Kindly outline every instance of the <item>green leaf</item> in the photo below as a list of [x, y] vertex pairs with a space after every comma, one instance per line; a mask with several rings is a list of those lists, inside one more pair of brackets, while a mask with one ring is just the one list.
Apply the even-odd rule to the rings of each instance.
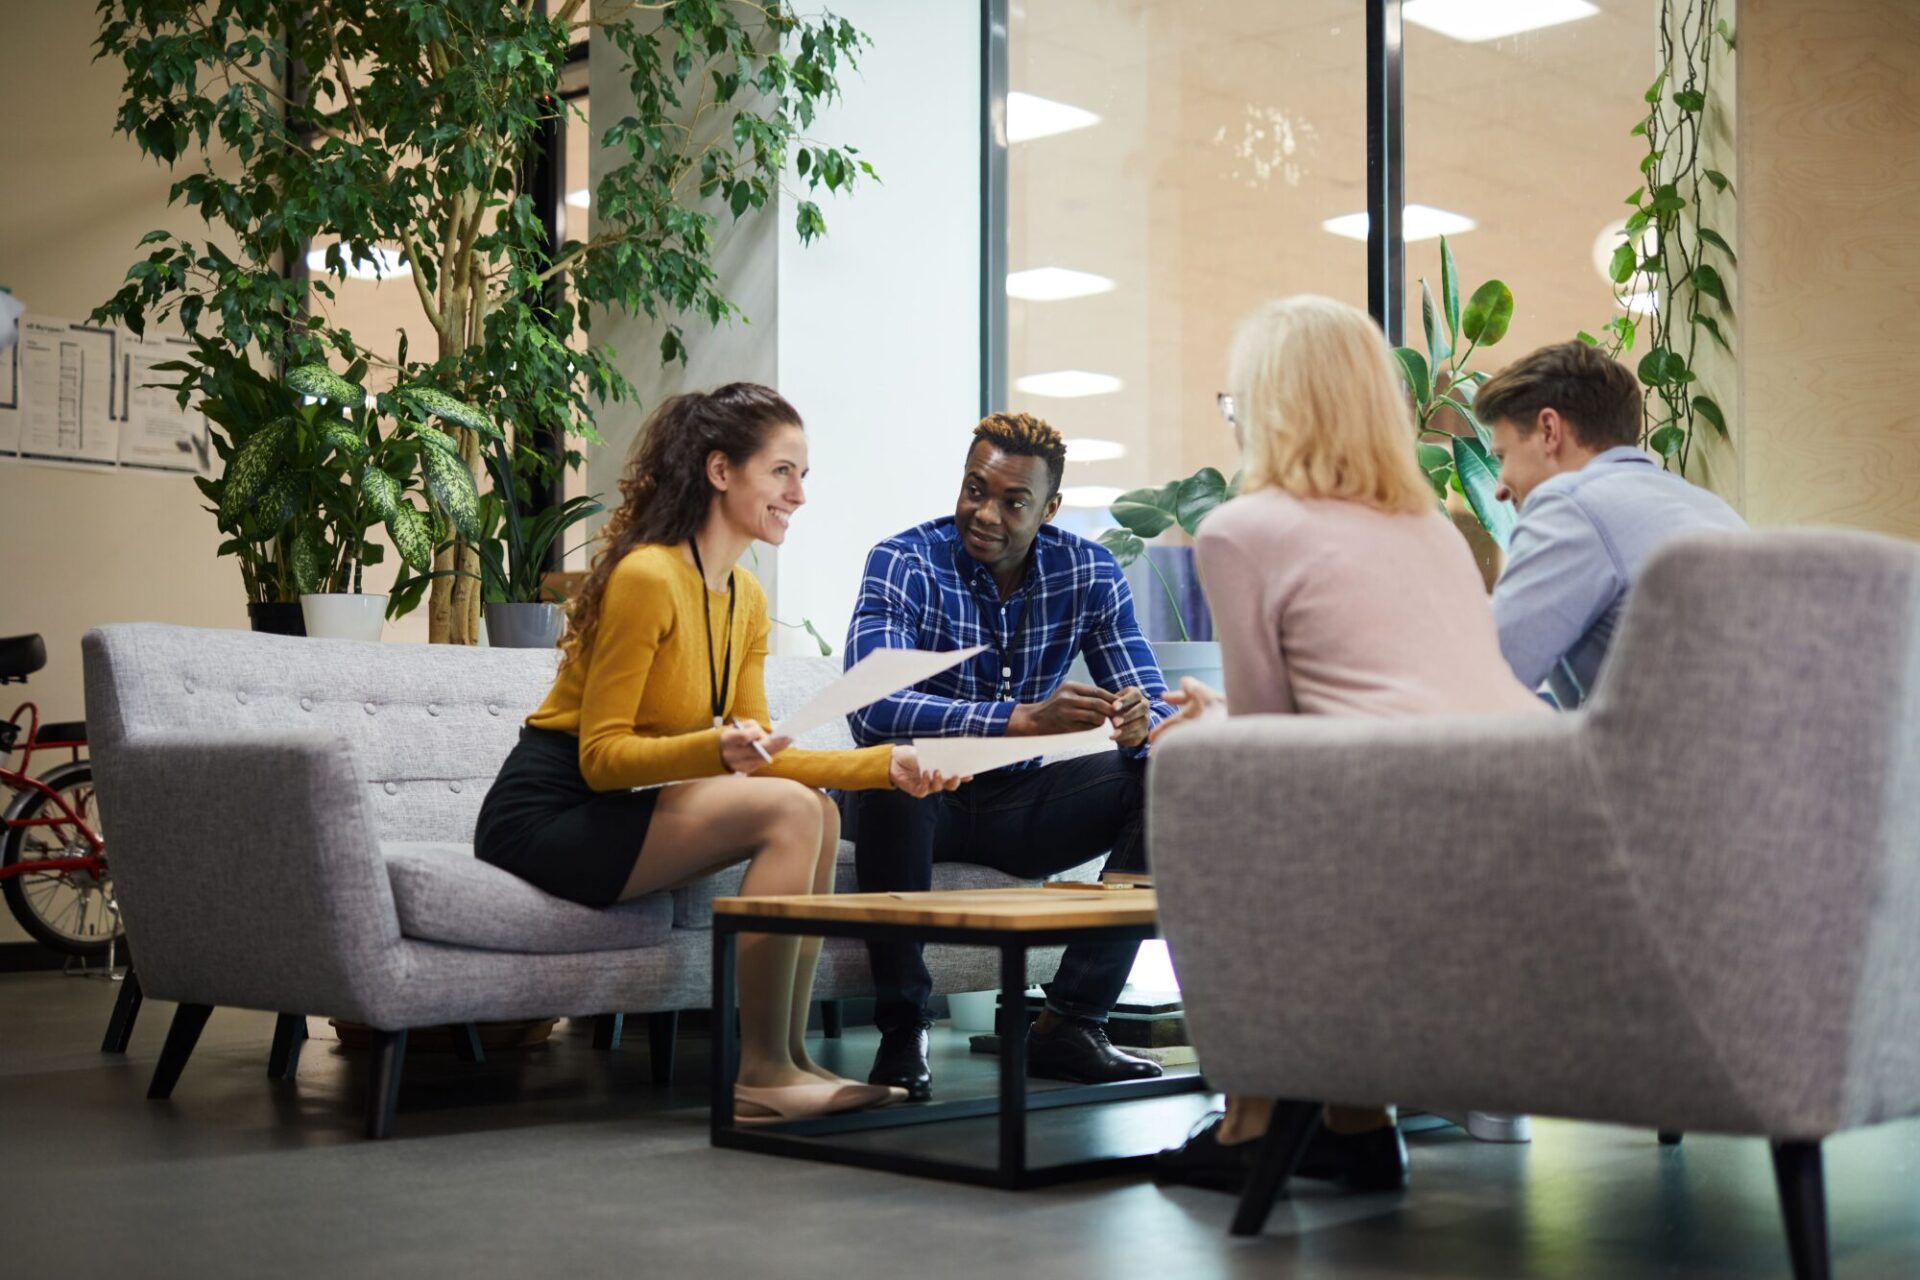
[[328, 417], [318, 423], [317, 432], [322, 441], [343, 457], [356, 459], [365, 455], [367, 451], [365, 442], [349, 423], [342, 419]]
[[1729, 305], [1724, 285], [1717, 271], [1709, 265], [1702, 263], [1696, 266], [1692, 275], [1692, 282], [1699, 293], [1713, 298], [1724, 306]]
[[1505, 336], [1512, 319], [1514, 308], [1514, 299], [1510, 287], [1498, 280], [1491, 280], [1480, 286], [1472, 295], [1463, 314], [1462, 333], [1472, 343], [1485, 346], [1495, 345]]
[[1691, 323], [1704, 328], [1711, 334], [1723, 349], [1732, 354], [1733, 349], [1723, 333], [1718, 323], [1713, 317], [1700, 313], [1695, 313], [1691, 318]]
[[1609, 277], [1615, 284], [1624, 285], [1630, 281], [1636, 269], [1636, 254], [1634, 246], [1631, 241], [1620, 243], [1614, 250], [1609, 263]]
[[1145, 542], [1130, 530], [1121, 528], [1103, 530], [1096, 539], [1114, 555], [1116, 560], [1122, 568], [1129, 566], [1145, 552]]
[[1691, 403], [1696, 412], [1710, 421], [1723, 438], [1729, 434], [1723, 412], [1716, 401], [1703, 395], [1693, 396]]
[[1723, 193], [1728, 190], [1731, 185], [1730, 180], [1722, 173], [1713, 169], [1703, 169], [1703, 176], [1715, 186], [1716, 190]]
[[1576, 335], [1577, 340], [1590, 347], [1598, 347], [1600, 344], [1600, 340], [1590, 333], [1584, 330], [1579, 330]]
[[395, 512], [402, 503], [403, 485], [389, 473], [376, 466], [369, 465], [360, 473], [359, 486], [368, 506], [378, 518], [384, 521], [391, 520]]
[[220, 505], [219, 517], [222, 525], [231, 524], [250, 508], [272, 478], [282, 450], [296, 430], [293, 418], [281, 418], [253, 435], [241, 448], [227, 468], [224, 479], [225, 489]]
[[1686, 360], [1677, 353], [1663, 346], [1655, 346], [1644, 355], [1638, 365], [1637, 372], [1640, 380], [1646, 387], [1661, 387], [1686, 381], [1689, 373]]
[[363, 388], [339, 376], [323, 364], [308, 364], [289, 370], [285, 376], [285, 385], [298, 394], [328, 401], [353, 409], [359, 409], [365, 404], [366, 394]]
[[1461, 312], [1459, 294], [1459, 277], [1448, 239], [1442, 234], [1440, 241], [1442, 300], [1449, 336], [1449, 346], [1454, 349], [1458, 348], [1460, 334]]
[[438, 449], [430, 449], [422, 452], [421, 465], [428, 491], [462, 537], [472, 541], [481, 537], [478, 496], [470, 471], [460, 459]]
[[1684, 111], [1690, 113], [1697, 113], [1703, 110], [1705, 103], [1705, 95], [1697, 90], [1682, 90], [1675, 92], [1672, 96], [1672, 101]]
[[460, 446], [451, 436], [425, 424], [416, 424], [410, 429], [417, 437], [432, 447], [457, 459], [460, 459]]
[[1685, 432], [1677, 426], [1669, 424], [1654, 431], [1648, 440], [1648, 446], [1665, 459], [1673, 459], [1681, 452], [1686, 440]]
[[412, 404], [424, 413], [469, 429], [489, 438], [500, 438], [502, 434], [497, 426], [480, 410], [437, 389], [421, 386], [409, 386], [396, 391], [394, 396]]
[[330, 559], [322, 525], [316, 521], [304, 525], [294, 539], [290, 551], [290, 565], [296, 590], [303, 594], [323, 591], [323, 575]]
[[430, 570], [433, 554], [433, 543], [427, 518], [410, 502], [398, 501], [384, 522], [396, 550], [407, 565], [418, 573]]
[[268, 539], [274, 536], [298, 513], [299, 477], [283, 471], [272, 479], [253, 503], [253, 512], [257, 532]]
[[1215, 468], [1205, 467], [1179, 483], [1176, 493], [1176, 517], [1181, 528], [1190, 536], [1196, 535], [1207, 516], [1227, 499], [1227, 482], [1222, 473]]
[[1716, 22], [1715, 30], [1722, 38], [1729, 51], [1735, 49], [1735, 38], [1726, 18], [1721, 18]]
[[1430, 368], [1435, 371], [1442, 369], [1446, 360], [1453, 352], [1444, 328], [1444, 317], [1438, 314], [1435, 301], [1425, 279], [1421, 278], [1421, 317], [1428, 350]]
[[1403, 375], [1413, 395], [1416, 404], [1424, 408], [1431, 397], [1431, 386], [1429, 370], [1426, 360], [1417, 350], [1407, 347], [1394, 348], [1394, 354], [1401, 364]]
[[1461, 436], [1453, 439], [1453, 461], [1460, 485], [1469, 505], [1493, 541], [1503, 550], [1508, 547], [1515, 517], [1512, 507], [1494, 496], [1498, 486], [1498, 463], [1476, 438]]
[[1658, 102], [1669, 72], [1663, 68], [1643, 96], [1646, 103], [1653, 104]]
[[1444, 503], [1454, 472], [1453, 453], [1448, 447], [1423, 441], [1415, 445], [1419, 464], [1433, 486], [1438, 499]]
[[1697, 231], [1702, 242], [1714, 246], [1726, 254], [1730, 262], [1737, 265], [1737, 259], [1731, 247], [1719, 233], [1709, 228], [1702, 227]]
[[1141, 488], [1124, 493], [1111, 504], [1110, 513], [1119, 524], [1142, 539], [1151, 539], [1176, 522], [1177, 514], [1177, 498], [1180, 481], [1173, 481], [1159, 488]]
[[1654, 199], [1650, 207], [1656, 213], [1667, 213], [1678, 212], [1686, 207], [1686, 200], [1678, 192], [1677, 188], [1673, 183], [1659, 185], [1655, 190]]

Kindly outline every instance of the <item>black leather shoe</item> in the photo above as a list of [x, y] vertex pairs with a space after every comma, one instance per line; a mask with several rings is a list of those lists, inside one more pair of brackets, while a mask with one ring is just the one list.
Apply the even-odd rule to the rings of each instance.
[[1296, 1176], [1334, 1182], [1354, 1191], [1371, 1192], [1406, 1189], [1409, 1177], [1409, 1161], [1405, 1145], [1396, 1124], [1357, 1134], [1337, 1134], [1322, 1126], [1316, 1133], [1296, 1170]]
[[1043, 1033], [1036, 1026], [1030, 1034], [1028, 1046], [1028, 1076], [1091, 1084], [1150, 1079], [1163, 1075], [1162, 1069], [1156, 1062], [1125, 1053], [1112, 1045], [1102, 1023], [1076, 1018], [1067, 1018], [1059, 1022], [1052, 1031]]
[[1216, 1111], [1202, 1117], [1183, 1145], [1161, 1151], [1153, 1159], [1155, 1183], [1162, 1185], [1186, 1185], [1238, 1194], [1243, 1190], [1251, 1169], [1252, 1155], [1259, 1145], [1258, 1141], [1229, 1145], [1219, 1144], [1218, 1133], [1225, 1113]]
[[923, 1026], [884, 1031], [868, 1083], [898, 1087], [906, 1090], [910, 1101], [928, 1101], [931, 1095], [931, 1076], [928, 1063], [928, 1028]]

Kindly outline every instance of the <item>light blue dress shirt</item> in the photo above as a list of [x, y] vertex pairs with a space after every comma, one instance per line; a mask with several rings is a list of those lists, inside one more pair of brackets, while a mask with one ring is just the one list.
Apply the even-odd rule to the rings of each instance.
[[1626, 597], [1647, 559], [1668, 539], [1689, 531], [1746, 529], [1745, 521], [1719, 497], [1665, 470], [1642, 449], [1622, 446], [1598, 454], [1579, 470], [1550, 477], [1527, 496], [1512, 534], [1506, 565], [1491, 600], [1503, 653], [1519, 679], [1533, 689], [1545, 682], [1562, 708], [1576, 708], [1592, 690], [1622, 614]]

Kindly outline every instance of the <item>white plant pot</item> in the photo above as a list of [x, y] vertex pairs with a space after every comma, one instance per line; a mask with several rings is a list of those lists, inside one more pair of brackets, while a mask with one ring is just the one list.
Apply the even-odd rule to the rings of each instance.
[[381, 641], [388, 596], [384, 594], [327, 593], [301, 595], [307, 637], [355, 640], [376, 642]]
[[948, 993], [947, 997], [951, 1030], [964, 1033], [987, 1033], [995, 1031], [998, 991]]

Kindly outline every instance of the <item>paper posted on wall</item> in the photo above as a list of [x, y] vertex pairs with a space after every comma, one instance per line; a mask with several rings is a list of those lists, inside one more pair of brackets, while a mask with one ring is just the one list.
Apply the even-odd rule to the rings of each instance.
[[830, 722], [919, 683], [984, 651], [984, 645], [942, 653], [905, 649], [879, 649], [868, 654], [834, 682], [772, 729], [772, 736], [796, 739]]
[[117, 334], [112, 330], [30, 314], [20, 321], [21, 373], [24, 414], [18, 446], [21, 453], [66, 460], [114, 464], [119, 453]]

